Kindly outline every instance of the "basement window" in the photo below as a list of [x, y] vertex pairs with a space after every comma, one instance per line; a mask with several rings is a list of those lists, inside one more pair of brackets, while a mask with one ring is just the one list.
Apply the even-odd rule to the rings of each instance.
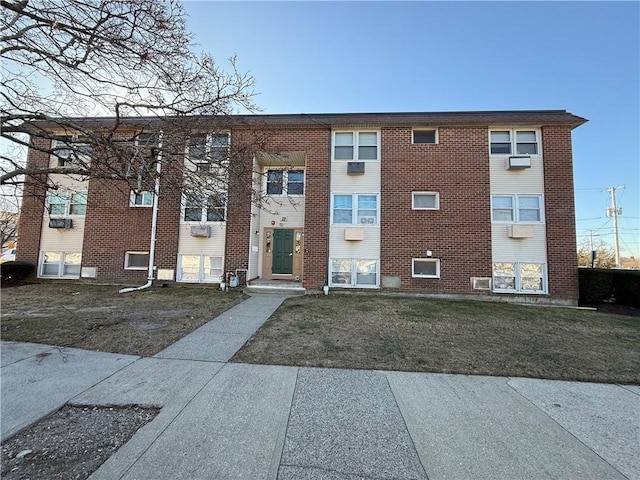
[[149, 252], [126, 252], [125, 257], [125, 263], [124, 268], [128, 270], [144, 270], [148, 269], [149, 259]]

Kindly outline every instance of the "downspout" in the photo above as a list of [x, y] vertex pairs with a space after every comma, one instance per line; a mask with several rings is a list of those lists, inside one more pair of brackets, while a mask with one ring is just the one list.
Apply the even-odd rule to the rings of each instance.
[[148, 288], [152, 285], [154, 277], [155, 250], [156, 246], [157, 219], [158, 213], [158, 202], [160, 186], [160, 180], [162, 153], [162, 134], [160, 134], [156, 167], [156, 174], [153, 197], [152, 210], [152, 218], [149, 259], [147, 282], [143, 285], [136, 287], [129, 287], [119, 290], [119, 293], [127, 293]]

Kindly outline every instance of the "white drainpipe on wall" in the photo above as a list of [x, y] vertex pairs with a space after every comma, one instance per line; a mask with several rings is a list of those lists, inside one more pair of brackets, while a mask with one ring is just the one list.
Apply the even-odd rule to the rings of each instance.
[[158, 151], [156, 167], [156, 174], [153, 197], [152, 210], [152, 220], [150, 246], [148, 271], [147, 282], [143, 285], [136, 287], [129, 287], [119, 290], [119, 293], [128, 293], [134, 291], [142, 290], [148, 288], [152, 285], [154, 277], [155, 250], [156, 242], [158, 203], [160, 184], [161, 163], [162, 155], [161, 151], [162, 145], [162, 134], [160, 134], [158, 146]]

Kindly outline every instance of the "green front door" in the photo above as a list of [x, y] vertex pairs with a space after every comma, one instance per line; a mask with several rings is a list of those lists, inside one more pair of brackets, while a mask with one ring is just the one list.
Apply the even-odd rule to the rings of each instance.
[[273, 245], [274, 243], [273, 255], [272, 274], [292, 274], [293, 260], [293, 230], [283, 229], [275, 229], [273, 232]]

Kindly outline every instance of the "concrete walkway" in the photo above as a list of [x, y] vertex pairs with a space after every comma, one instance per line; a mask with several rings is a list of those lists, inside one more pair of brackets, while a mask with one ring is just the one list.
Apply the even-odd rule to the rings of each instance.
[[[89, 378], [67, 390], [66, 399], [77, 405], [126, 405], [132, 403], [163, 406], [161, 412], [95, 472], [90, 479], [316, 479], [339, 480], [372, 479], [640, 479], [640, 387], [496, 377], [307, 368], [225, 363], [285, 298], [256, 295], [149, 359], [8, 342], [2, 342], [2, 424], [5, 437], [5, 421], [12, 425], [6, 432], [13, 432], [37, 418], [44, 409], [17, 408], [12, 405], [51, 396], [64, 404], [58, 382], [43, 379], [65, 377], [70, 365], [80, 359]], [[65, 360], [49, 365], [60, 352], [74, 352]], [[32, 381], [18, 381], [24, 375]]]

